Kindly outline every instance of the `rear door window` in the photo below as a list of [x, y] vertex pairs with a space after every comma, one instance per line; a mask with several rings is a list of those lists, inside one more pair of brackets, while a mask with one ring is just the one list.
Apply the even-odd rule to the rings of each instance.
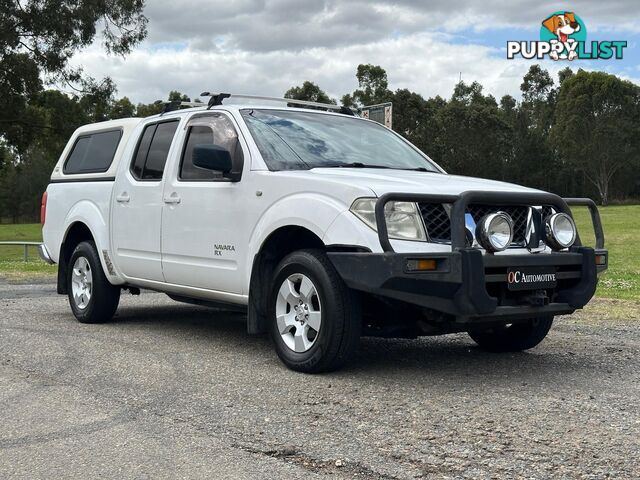
[[170, 147], [178, 125], [179, 121], [175, 120], [146, 126], [137, 148], [131, 168], [132, 175], [139, 180], [160, 180], [162, 178]]
[[109, 131], [94, 133], [78, 137], [69, 156], [66, 161], [63, 170], [65, 174], [99, 173], [106, 172], [112, 163], [122, 135], [121, 130]]
[[133, 176], [138, 179], [142, 179], [142, 174], [151, 142], [156, 128], [156, 124], [153, 124], [146, 127], [140, 140], [131, 170]]

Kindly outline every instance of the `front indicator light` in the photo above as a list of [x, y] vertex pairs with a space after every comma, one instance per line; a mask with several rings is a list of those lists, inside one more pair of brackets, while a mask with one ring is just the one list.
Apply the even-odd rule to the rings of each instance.
[[595, 262], [597, 266], [606, 266], [607, 264], [607, 255], [601, 254], [599, 254], [595, 256]]
[[434, 259], [411, 259], [407, 261], [406, 270], [411, 272], [428, 271], [433, 271], [437, 270], [437, 261]]

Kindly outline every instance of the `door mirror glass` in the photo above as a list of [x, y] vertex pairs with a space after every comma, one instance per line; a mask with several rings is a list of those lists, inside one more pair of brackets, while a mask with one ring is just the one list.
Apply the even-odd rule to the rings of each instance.
[[194, 146], [192, 157], [193, 165], [197, 167], [209, 170], [222, 172], [224, 174], [230, 173], [232, 169], [232, 160], [230, 152], [225, 148], [219, 145], [211, 144], [202, 144]]

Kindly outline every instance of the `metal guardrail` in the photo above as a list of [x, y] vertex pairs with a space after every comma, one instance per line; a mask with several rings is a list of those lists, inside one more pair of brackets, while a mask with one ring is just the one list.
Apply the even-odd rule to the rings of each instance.
[[24, 246], [24, 261], [27, 262], [29, 257], [28, 256], [29, 250], [28, 252], [29, 247], [36, 247], [40, 246], [43, 242], [36, 242], [28, 241], [30, 242], [16, 241], [0, 241], [0, 246]]

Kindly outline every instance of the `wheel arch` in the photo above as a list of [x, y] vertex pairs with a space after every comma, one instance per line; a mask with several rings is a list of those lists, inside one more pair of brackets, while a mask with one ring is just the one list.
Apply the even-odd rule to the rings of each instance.
[[93, 206], [93, 208], [84, 206], [85, 212], [92, 215], [80, 214], [80, 211], [70, 212], [69, 219], [67, 223], [67, 227], [62, 237], [59, 254], [58, 266], [57, 289], [58, 293], [63, 294], [67, 293], [66, 277], [69, 265], [68, 264], [72, 254], [77, 245], [84, 241], [91, 241], [95, 244], [100, 262], [107, 279], [113, 279], [113, 267], [105, 255], [108, 250], [107, 227], [97, 207]]
[[[274, 271], [279, 262], [287, 255], [297, 250], [312, 248], [327, 251], [332, 247], [326, 246], [318, 234], [303, 226], [297, 225], [286, 225], [275, 229], [265, 239], [253, 259], [249, 284], [248, 317], [248, 332], [252, 334], [265, 333], [268, 327], [267, 322], [267, 299]], [[342, 251], [350, 247], [340, 246]]]
[[78, 220], [69, 224], [63, 236], [60, 248], [58, 265], [57, 290], [58, 294], [67, 294], [68, 290], [66, 280], [71, 255], [78, 244], [84, 241], [96, 241], [92, 231], [83, 221]]

